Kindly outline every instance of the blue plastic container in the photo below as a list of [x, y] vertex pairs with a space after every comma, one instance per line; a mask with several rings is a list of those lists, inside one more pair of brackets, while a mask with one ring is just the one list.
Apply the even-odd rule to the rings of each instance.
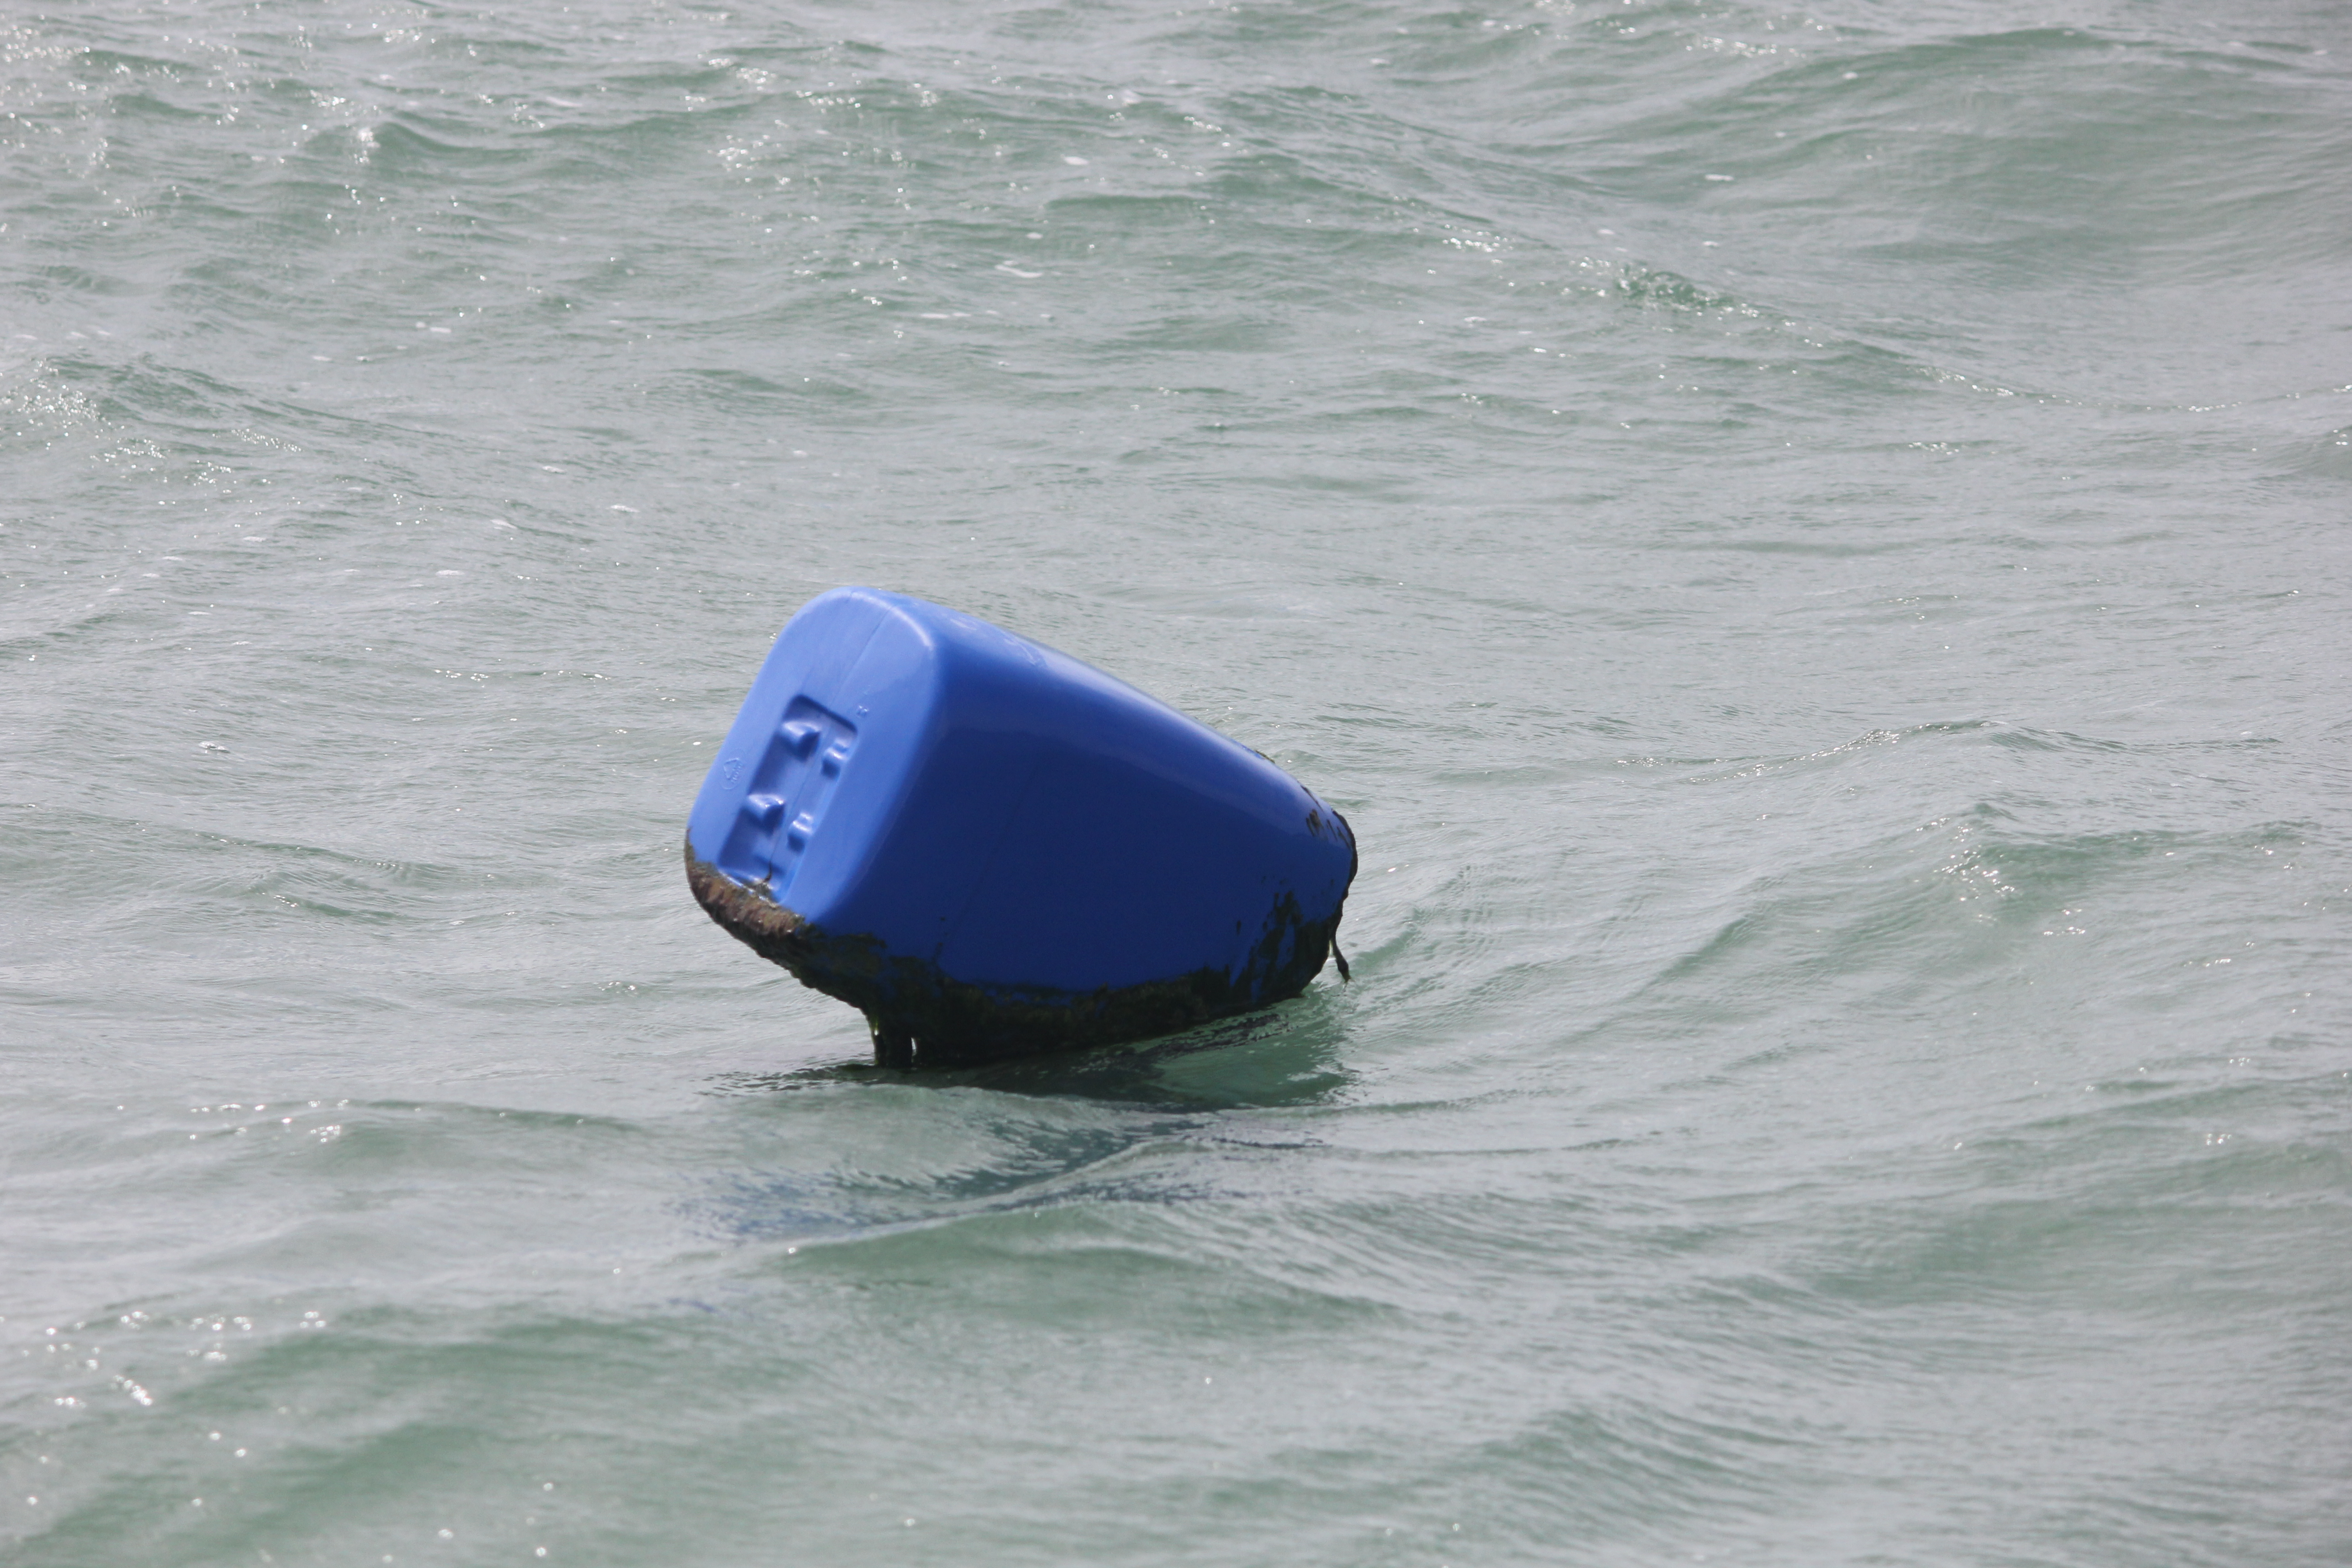
[[1269, 761], [1102, 672], [974, 617], [909, 597], [855, 586], [827, 592], [804, 605], [778, 637], [707, 776], [689, 819], [686, 852], [690, 887], [718, 923], [810, 985], [866, 1013], [884, 1066], [942, 1065], [1151, 1037], [1296, 996], [1325, 964], [1357, 864], [1346, 821]]

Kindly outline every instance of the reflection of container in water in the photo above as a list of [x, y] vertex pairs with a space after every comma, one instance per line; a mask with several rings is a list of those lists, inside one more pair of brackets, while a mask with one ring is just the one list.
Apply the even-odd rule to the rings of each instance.
[[838, 588], [806, 604], [777, 638], [706, 778], [688, 821], [686, 855], [692, 890], [720, 925], [810, 985], [865, 1012], [885, 1066], [936, 1065], [1151, 1037], [1297, 995], [1324, 965], [1357, 863], [1348, 823], [1268, 760], [1090, 667], [954, 610], [869, 588]]

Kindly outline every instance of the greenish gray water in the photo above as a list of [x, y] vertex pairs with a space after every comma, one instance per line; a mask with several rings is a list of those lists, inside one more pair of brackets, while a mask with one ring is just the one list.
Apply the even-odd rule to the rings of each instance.
[[[2352, 1556], [2352, 26], [2335, 5], [1703, 3], [1004, 7], [100, 4], [0, 23], [0, 1556], [23, 1563], [2319, 1564]], [[1350, 816], [1366, 853], [1345, 932], [1356, 980], [1179, 1040], [939, 1078], [875, 1074], [857, 1019], [747, 954], [694, 908], [677, 856], [687, 803], [770, 637], [806, 596], [846, 581], [953, 603], [1097, 663], [1268, 752]]]

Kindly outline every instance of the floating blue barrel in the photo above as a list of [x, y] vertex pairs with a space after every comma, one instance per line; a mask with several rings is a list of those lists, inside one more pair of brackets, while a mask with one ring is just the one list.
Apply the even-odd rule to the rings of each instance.
[[692, 891], [719, 924], [808, 984], [864, 1012], [884, 1066], [941, 1065], [1153, 1037], [1297, 995], [1326, 963], [1357, 864], [1346, 820], [1268, 760], [1098, 670], [974, 617], [911, 597], [848, 586], [806, 604], [779, 635], [706, 778], [689, 819], [685, 857]]

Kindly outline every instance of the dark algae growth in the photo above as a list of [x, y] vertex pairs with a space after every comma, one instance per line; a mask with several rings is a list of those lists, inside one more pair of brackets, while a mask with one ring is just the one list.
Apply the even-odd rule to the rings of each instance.
[[[1035, 1053], [1147, 1039], [1299, 995], [1335, 953], [1340, 907], [1320, 921], [1306, 917], [1295, 893], [1286, 890], [1275, 900], [1244, 968], [1236, 973], [1208, 966], [1169, 979], [1078, 992], [1045, 984], [982, 985], [957, 980], [926, 959], [888, 955], [873, 936], [826, 931], [697, 858], [687, 847], [687, 876], [695, 897], [715, 921], [761, 956], [785, 968], [804, 984], [862, 1011], [873, 1033], [877, 1065], [902, 1069], [973, 1065]], [[1345, 834], [1344, 818], [1329, 815]]]

